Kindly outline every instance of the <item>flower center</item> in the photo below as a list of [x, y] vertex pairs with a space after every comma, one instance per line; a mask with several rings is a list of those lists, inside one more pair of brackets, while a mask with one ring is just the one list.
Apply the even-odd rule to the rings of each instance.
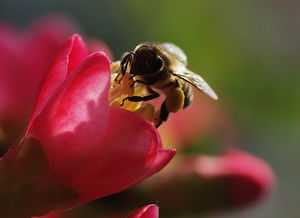
[[110, 105], [116, 107], [125, 109], [139, 114], [151, 122], [155, 125], [159, 120], [160, 110], [156, 110], [154, 105], [150, 103], [145, 103], [142, 101], [131, 101], [127, 98], [133, 96], [138, 96], [142, 97], [148, 95], [147, 90], [145, 86], [141, 84], [135, 84], [133, 79], [129, 73], [127, 73], [123, 76], [119, 75], [120, 69], [120, 61], [112, 63], [111, 67], [112, 77], [111, 86], [109, 96], [109, 101]]

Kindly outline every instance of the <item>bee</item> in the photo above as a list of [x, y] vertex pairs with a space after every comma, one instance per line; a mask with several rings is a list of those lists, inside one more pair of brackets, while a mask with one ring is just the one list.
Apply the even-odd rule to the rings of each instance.
[[187, 69], [187, 58], [184, 52], [177, 46], [171, 43], [140, 43], [134, 50], [124, 53], [121, 59], [120, 67], [120, 71], [115, 80], [118, 84], [126, 73], [130, 73], [130, 78], [133, 82], [132, 87], [138, 84], [145, 86], [149, 95], [143, 96], [130, 96], [123, 99], [122, 106], [126, 100], [135, 102], [148, 101], [158, 97], [161, 95], [156, 91], [160, 90], [166, 97], [161, 106], [159, 117], [155, 125], [157, 129], [163, 122], [167, 120], [170, 112], [177, 112], [184, 108], [188, 107], [192, 103], [193, 97], [193, 93], [192, 86], [210, 96], [213, 99], [217, 100], [218, 98], [215, 93], [202, 77]]

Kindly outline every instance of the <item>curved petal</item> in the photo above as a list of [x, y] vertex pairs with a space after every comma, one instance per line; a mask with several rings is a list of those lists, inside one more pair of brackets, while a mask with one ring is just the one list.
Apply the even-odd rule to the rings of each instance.
[[155, 163], [156, 169], [161, 168], [167, 163], [166, 158], [161, 158], [162, 162], [156, 162], [156, 158], [160, 155], [158, 151], [159, 144], [157, 140], [157, 132], [151, 123], [150, 123], [138, 115], [122, 109], [110, 107], [109, 119], [103, 140], [99, 143], [97, 147], [90, 156], [76, 168], [76, 175], [73, 171], [71, 175], [64, 175], [65, 181], [75, 189], [82, 196], [81, 203], [121, 191], [126, 189], [138, 183], [149, 176], [149, 172]]
[[149, 204], [151, 205], [147, 205], [139, 209], [128, 216], [128, 218], [158, 218], [159, 216], [159, 210], [158, 206], [154, 204]]
[[[37, 116], [38, 116], [57, 89], [59, 88], [66, 79], [69, 74], [80, 64], [87, 55], [87, 50], [83, 41], [80, 36], [75, 34], [66, 42], [61, 51], [52, 65], [44, 81], [36, 101], [32, 116], [31, 121]], [[29, 126], [28, 130], [30, 128], [30, 124]]]
[[152, 165], [151, 169], [147, 172], [147, 177], [149, 177], [153, 175], [163, 169], [172, 159], [176, 153], [176, 149], [165, 149], [159, 148], [158, 151], [158, 153], [156, 157], [155, 161]]
[[43, 111], [32, 123], [30, 134], [41, 143], [49, 160], [50, 168], [58, 174], [63, 174], [67, 171], [71, 171], [75, 173], [74, 165], [80, 164], [82, 159], [84, 159], [91, 153], [92, 153], [99, 144], [102, 138], [106, 124], [108, 109], [108, 91], [110, 84], [110, 66], [109, 61], [104, 53], [94, 53], [88, 57], [68, 79], [49, 101], [47, 105]]

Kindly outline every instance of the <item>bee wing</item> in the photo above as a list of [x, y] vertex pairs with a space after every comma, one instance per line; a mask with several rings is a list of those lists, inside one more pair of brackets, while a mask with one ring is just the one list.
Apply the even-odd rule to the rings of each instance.
[[187, 58], [184, 52], [177, 46], [171, 43], [162, 43], [161, 46], [163, 47], [173, 56], [180, 62], [185, 66], [187, 65]]
[[189, 83], [199, 90], [205, 93], [211, 97], [212, 99], [217, 100], [218, 98], [218, 96], [216, 94], [204, 79], [199, 75], [189, 70], [182, 66], [180, 68], [173, 72], [173, 75], [178, 77]]

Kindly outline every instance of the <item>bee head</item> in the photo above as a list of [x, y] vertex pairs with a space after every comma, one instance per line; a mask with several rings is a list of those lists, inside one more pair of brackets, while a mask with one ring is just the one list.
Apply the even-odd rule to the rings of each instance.
[[134, 52], [133, 56], [133, 60], [131, 63], [131, 74], [140, 75], [150, 74], [159, 71], [163, 69], [164, 64], [162, 59], [152, 47], [148, 46], [145, 45], [140, 47]]

